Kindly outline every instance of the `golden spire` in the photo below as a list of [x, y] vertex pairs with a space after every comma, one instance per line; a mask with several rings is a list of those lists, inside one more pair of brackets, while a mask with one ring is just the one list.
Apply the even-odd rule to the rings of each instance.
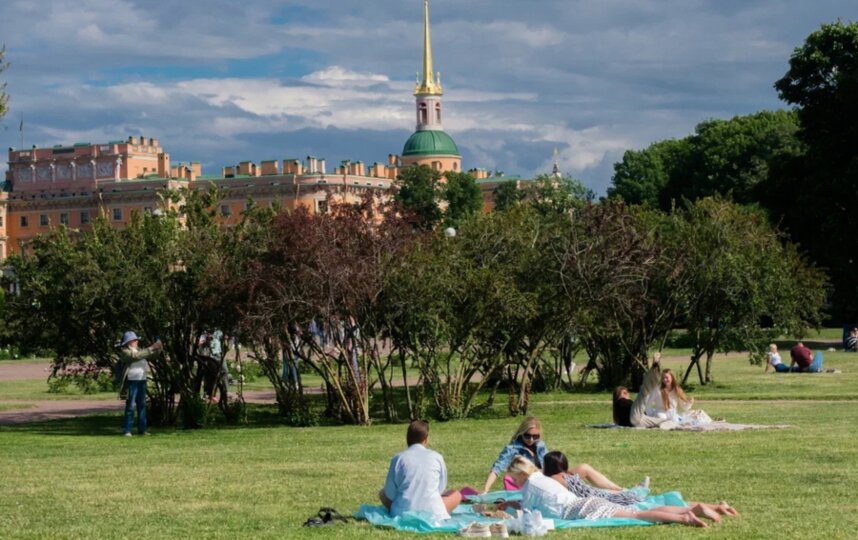
[[429, 19], [429, 11], [428, 0], [424, 0], [424, 44], [422, 81], [419, 81], [415, 90], [415, 95], [442, 95], [442, 88], [440, 82], [440, 71], [436, 81], [436, 77], [433, 71], [432, 52], [431, 45]]

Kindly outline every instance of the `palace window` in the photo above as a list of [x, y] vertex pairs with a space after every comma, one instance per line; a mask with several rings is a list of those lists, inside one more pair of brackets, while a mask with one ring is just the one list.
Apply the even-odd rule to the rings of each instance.
[[49, 225], [49, 221], [48, 216], [47, 214], [40, 214], [39, 222], [40, 226], [44, 227]]
[[441, 122], [441, 107], [440, 103], [435, 104], [435, 109], [436, 123], [440, 124]]
[[63, 225], [69, 225], [69, 214], [67, 213], [60, 213], [60, 223]]
[[418, 121], [420, 124], [424, 124], [428, 123], [427, 107], [425, 103], [421, 103], [419, 107], [419, 114]]
[[24, 215], [20, 216], [20, 227], [25, 228], [29, 226], [29, 222], [28, 217], [29, 216]]
[[121, 221], [123, 218], [123, 212], [122, 208], [114, 208], [113, 211], [113, 220], [116, 221]]
[[227, 217], [231, 215], [231, 209], [229, 205], [223, 204], [225, 205], [221, 205], [221, 208], [220, 208], [222, 216]]
[[320, 200], [316, 201], [316, 213], [319, 214], [326, 214], [328, 211], [328, 204], [327, 200]]
[[88, 224], [90, 220], [89, 211], [81, 211], [80, 214], [80, 223], [83, 225]]

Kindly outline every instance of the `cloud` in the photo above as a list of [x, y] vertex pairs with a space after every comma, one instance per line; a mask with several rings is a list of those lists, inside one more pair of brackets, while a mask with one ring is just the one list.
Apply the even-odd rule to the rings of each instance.
[[[12, 67], [2, 74], [11, 97], [9, 117], [1, 120], [0, 143], [19, 147], [18, 115], [26, 113], [25, 145], [114, 140], [132, 134], [157, 137], [176, 160], [199, 160], [214, 173], [224, 164], [306, 154], [373, 161], [398, 152], [414, 125], [413, 74], [421, 69], [422, 15], [419, 2], [384, 0], [345, 3], [332, 0], [272, 0], [155, 2], [138, 0], [9, 0], [3, 6], [0, 29]], [[551, 169], [553, 148], [558, 148], [561, 168], [602, 193], [608, 185], [613, 164], [627, 148], [641, 148], [659, 139], [686, 136], [702, 120], [782, 107], [771, 85], [786, 71], [789, 55], [820, 23], [854, 14], [854, 0], [722, 0], [612, 0], [604, 3], [579, 0], [468, 0], [432, 0], [431, 7], [435, 68], [444, 75], [444, 127], [458, 143], [467, 168], [478, 166], [531, 176]]]

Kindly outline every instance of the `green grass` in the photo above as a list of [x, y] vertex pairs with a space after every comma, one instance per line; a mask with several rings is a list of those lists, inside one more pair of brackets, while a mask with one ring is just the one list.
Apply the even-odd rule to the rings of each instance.
[[31, 408], [32, 405], [25, 403], [0, 403], [0, 412], [14, 410], [18, 410], [22, 409]]
[[[153, 437], [119, 437], [119, 415], [100, 416], [19, 426], [0, 426], [0, 536], [7, 538], [107, 538], [135, 536], [150, 538], [410, 538], [414, 535], [373, 528], [364, 523], [321, 529], [303, 529], [299, 525], [322, 506], [333, 506], [346, 514], [355, 511], [361, 503], [374, 503], [391, 456], [404, 448], [404, 425], [378, 424], [368, 428], [346, 426], [295, 428], [279, 425], [272, 407], [252, 407], [253, 427], [183, 431], [155, 429]], [[858, 527], [854, 487], [858, 484], [858, 406], [855, 402], [858, 355], [826, 354], [826, 366], [841, 368], [843, 374], [766, 374], [743, 358], [717, 359], [713, 370], [716, 387], [694, 388], [693, 393], [708, 414], [735, 422], [792, 425], [788, 429], [725, 433], [690, 433], [631, 430], [595, 430], [584, 426], [611, 419], [607, 393], [539, 395], [529, 410], [542, 418], [549, 447], [564, 450], [574, 463], [587, 462], [628, 486], [650, 474], [655, 491], [678, 489], [689, 499], [731, 501], [743, 514], [705, 532], [670, 526], [553, 532], [552, 538], [852, 538]], [[481, 486], [488, 469], [521, 419], [504, 417], [502, 400], [485, 419], [432, 424], [431, 445], [445, 455], [452, 486]], [[832, 402], [815, 401], [811, 398], [840, 400]]]
[[71, 385], [61, 392], [57, 393], [48, 392], [48, 387], [46, 379], [25, 379], [0, 381], [0, 400], [21, 400], [26, 401], [53, 400], [105, 400], [116, 399], [116, 392], [103, 392], [88, 394], [82, 393], [75, 385]]

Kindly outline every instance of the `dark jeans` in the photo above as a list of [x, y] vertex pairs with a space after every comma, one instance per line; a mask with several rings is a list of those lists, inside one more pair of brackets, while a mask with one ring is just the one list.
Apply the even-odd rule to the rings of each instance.
[[142, 434], [147, 431], [147, 416], [146, 412], [147, 384], [145, 379], [140, 381], [128, 381], [128, 395], [126, 402], [123, 429], [123, 433], [130, 433], [134, 417], [134, 407], [136, 404], [138, 419], [138, 433]]

